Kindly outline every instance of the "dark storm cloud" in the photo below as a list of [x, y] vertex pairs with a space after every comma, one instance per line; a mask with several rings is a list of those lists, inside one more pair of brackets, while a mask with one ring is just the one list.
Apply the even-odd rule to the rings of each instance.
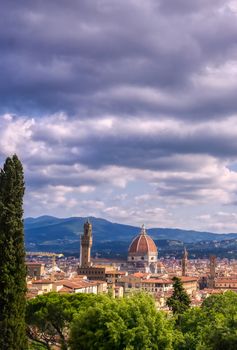
[[[222, 89], [217, 91], [213, 88], [194, 86], [192, 77], [199, 74], [208, 65], [222, 65], [228, 60], [236, 60], [236, 38], [237, 28], [236, 15], [227, 8], [225, 2], [208, 0], [204, 1], [129, 1], [82, 0], [69, 2], [61, 1], [40, 2], [24, 1], [8, 1], [1, 5], [0, 38], [1, 57], [0, 62], [1, 79], [0, 84], [0, 99], [1, 109], [5, 111], [27, 113], [32, 112], [39, 115], [42, 111], [55, 112], [62, 110], [81, 117], [96, 116], [114, 112], [132, 116], [147, 112], [155, 115], [168, 114], [180, 118], [212, 118], [224, 116], [236, 110], [237, 106], [234, 89], [224, 96]], [[129, 98], [123, 94], [119, 97], [114, 95], [114, 88], [124, 86], [144, 88], [149, 87], [168, 96], [166, 101], [153, 103], [139, 94]], [[176, 101], [169, 103], [173, 96], [178, 96], [181, 104]], [[188, 104], [184, 96], [188, 97]]]

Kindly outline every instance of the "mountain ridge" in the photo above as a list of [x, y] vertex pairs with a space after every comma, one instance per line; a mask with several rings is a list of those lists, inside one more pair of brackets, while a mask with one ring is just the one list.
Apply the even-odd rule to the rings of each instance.
[[[85, 221], [89, 218], [93, 226], [93, 238], [92, 255], [101, 256], [109, 258], [121, 258], [126, 259], [128, 248], [131, 241], [140, 231], [140, 227], [115, 223], [109, 221], [105, 219], [93, 217], [77, 217], [59, 218], [47, 215], [34, 218], [31, 217], [24, 220], [26, 249], [29, 251], [50, 251], [62, 253], [70, 255], [78, 256], [80, 249], [80, 236], [83, 232], [83, 226]], [[185, 245], [189, 251], [190, 258], [207, 257], [211, 254], [215, 254], [222, 257], [237, 258], [237, 233], [221, 234], [202, 231], [188, 230], [184, 230], [176, 228], [151, 228], [146, 230], [158, 246], [159, 256], [166, 256], [181, 257]]]
[[[83, 231], [83, 225], [87, 218], [90, 220], [93, 226], [93, 231], [94, 241], [130, 241], [134, 236], [140, 232], [140, 227], [136, 226], [111, 222], [105, 219], [90, 216], [88, 217], [75, 217], [60, 218], [52, 216], [45, 215], [34, 218], [33, 217], [25, 218], [24, 222], [26, 241], [27, 243], [44, 242], [46, 238], [51, 240], [78, 240]], [[153, 239], [171, 239], [180, 240], [186, 243], [198, 242], [203, 240], [210, 241], [237, 238], [237, 233], [216, 233], [205, 231], [187, 230], [176, 228], [150, 228], [146, 230]]]

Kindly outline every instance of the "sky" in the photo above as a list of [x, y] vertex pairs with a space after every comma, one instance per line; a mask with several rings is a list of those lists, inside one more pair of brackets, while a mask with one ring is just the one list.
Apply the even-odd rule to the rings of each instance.
[[219, 232], [237, 232], [237, 1], [219, 0], [57, 0], [46, 1], [17, 0], [1, 1], [0, 39], [0, 161], [2, 165], [6, 157], [16, 153], [24, 164], [26, 185], [25, 206], [25, 216], [53, 215], [58, 217], [79, 216], [97, 216], [116, 222], [137, 225], [145, 223], [147, 227], [172, 227]]

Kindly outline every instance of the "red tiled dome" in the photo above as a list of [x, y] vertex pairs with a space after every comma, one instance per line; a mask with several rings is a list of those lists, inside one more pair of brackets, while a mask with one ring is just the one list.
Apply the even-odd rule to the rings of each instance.
[[146, 234], [146, 232], [144, 228], [142, 228], [142, 230], [140, 234], [134, 238], [131, 244], [130, 245], [128, 253], [131, 255], [132, 254], [141, 255], [149, 253], [153, 253], [157, 254], [157, 248], [154, 242], [150, 236]]

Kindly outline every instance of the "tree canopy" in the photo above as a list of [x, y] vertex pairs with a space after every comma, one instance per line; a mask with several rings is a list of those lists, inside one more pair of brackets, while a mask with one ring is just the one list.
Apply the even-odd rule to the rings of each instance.
[[183, 346], [179, 349], [196, 350], [233, 350], [237, 348], [237, 293], [229, 291], [222, 294], [210, 296], [205, 300], [200, 308], [192, 308], [182, 315], [181, 322], [181, 329], [184, 335], [184, 341]]
[[51, 293], [37, 297], [27, 302], [26, 318], [28, 327], [28, 335], [31, 340], [32, 350], [54, 349], [54, 345], [63, 350], [92, 349], [104, 350], [111, 349], [118, 350], [122, 349], [133, 350], [143, 349], [148, 350], [236, 350], [237, 338], [237, 294], [233, 292], [227, 292], [222, 295], [214, 295], [207, 298], [200, 307], [189, 308], [180, 315], [180, 323], [175, 322], [178, 316], [157, 310], [154, 300], [151, 296], [139, 293], [125, 298], [115, 299], [107, 295], [79, 294], [67, 294]]
[[131, 297], [117, 300], [105, 296], [100, 302], [86, 309], [80, 311], [73, 320], [70, 337], [71, 350], [77, 350], [80, 343], [80, 349], [92, 350], [93, 349], [103, 350], [110, 349], [130, 349], [128, 350], [137, 349], [172, 349], [173, 333], [172, 324], [163, 313], [156, 310], [155, 304], [153, 299], [147, 295], [142, 294], [138, 294]]
[[114, 299], [107, 295], [67, 294], [49, 293], [28, 301], [27, 308], [26, 318], [28, 326], [28, 336], [34, 344], [44, 345], [45, 349], [52, 349], [55, 344], [62, 349], [68, 349], [70, 343], [70, 349], [103, 349], [163, 349], [171, 350], [172, 346], [174, 329], [172, 323], [163, 312], [157, 311], [153, 299], [147, 295], [139, 294], [128, 298]]
[[69, 330], [74, 314], [79, 312], [83, 308], [85, 309], [99, 301], [104, 296], [89, 294], [69, 294], [50, 293], [39, 296], [34, 299], [30, 299], [27, 303], [26, 315], [27, 327], [27, 333], [29, 338], [34, 344], [43, 345], [49, 350], [54, 345], [58, 346], [63, 350], [68, 349], [68, 336]]

